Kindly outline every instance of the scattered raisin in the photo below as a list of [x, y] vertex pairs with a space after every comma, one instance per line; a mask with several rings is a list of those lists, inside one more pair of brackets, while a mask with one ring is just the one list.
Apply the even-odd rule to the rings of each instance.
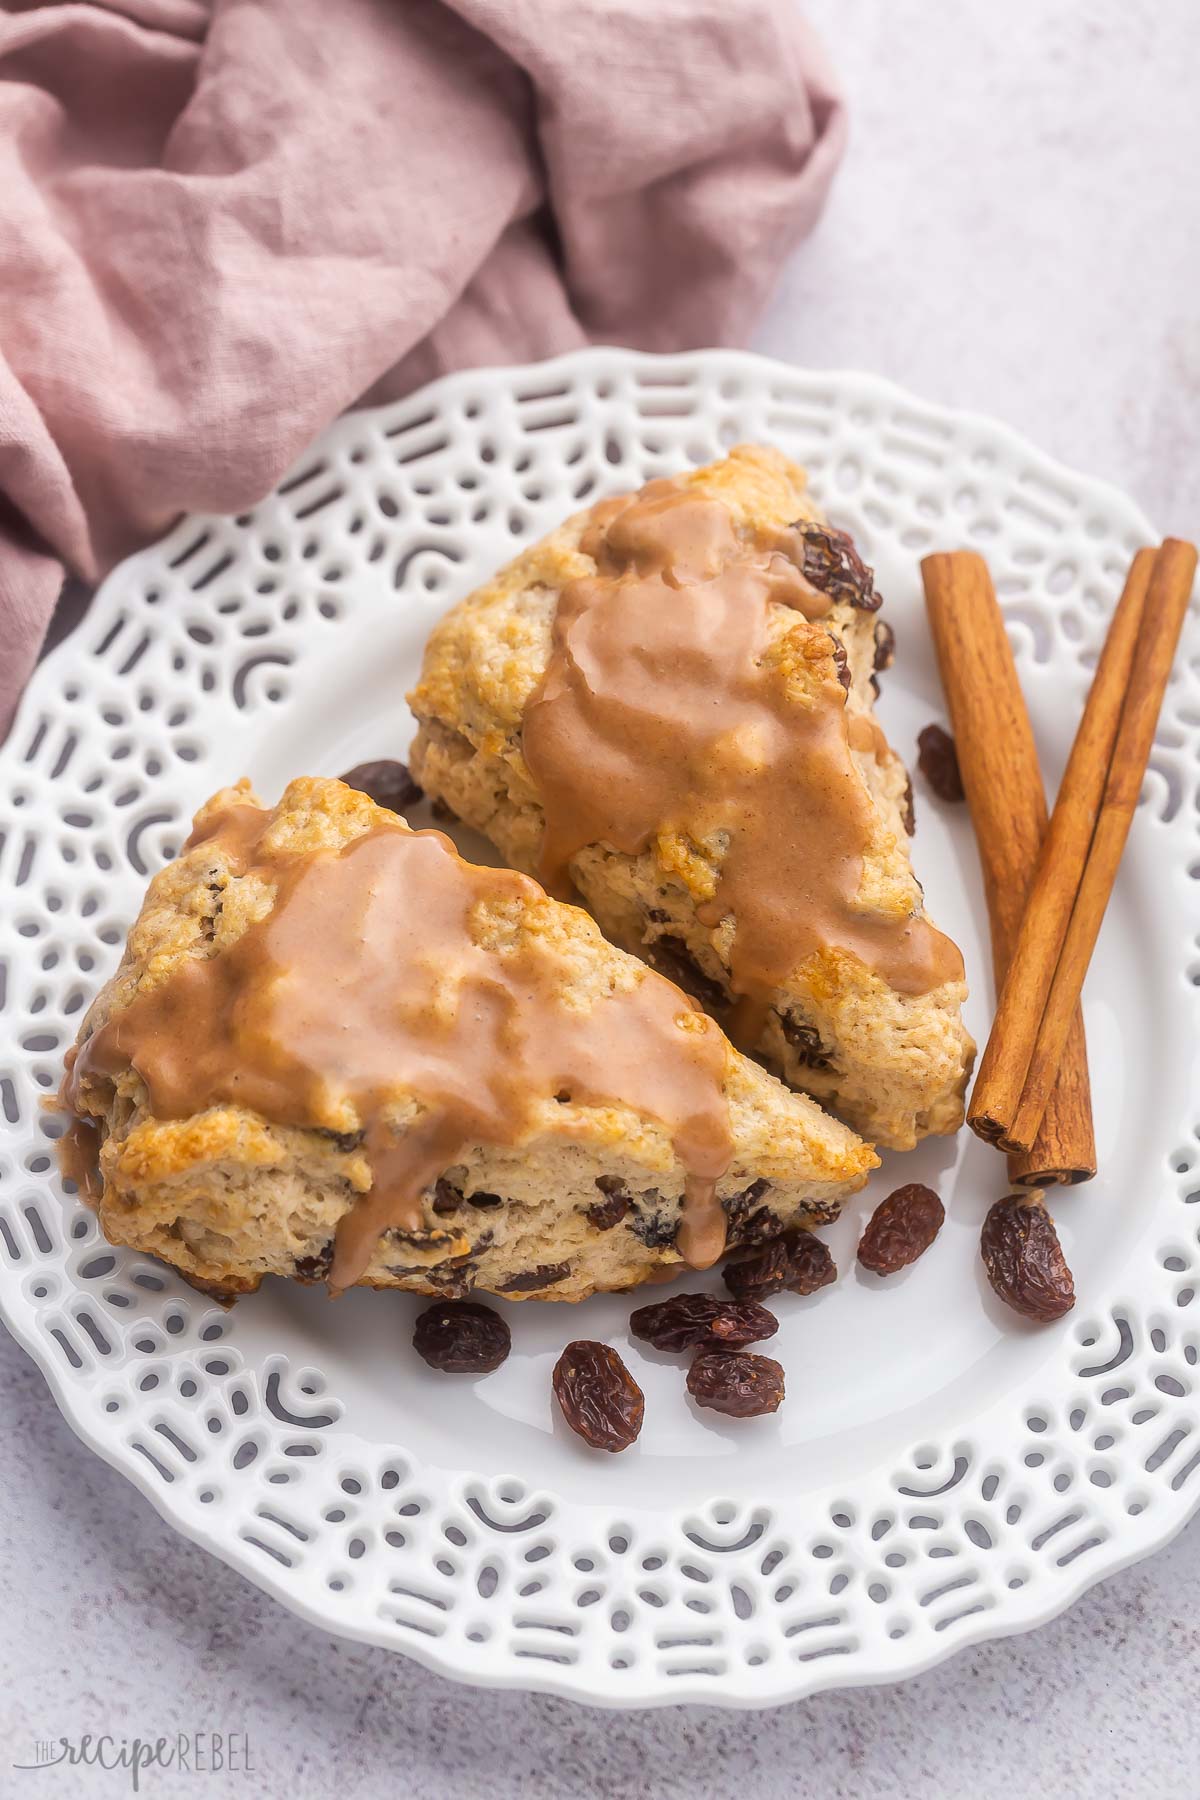
[[874, 653], [873, 668], [876, 673], [884, 672], [893, 665], [895, 654], [895, 634], [892, 625], [886, 620], [878, 619], [874, 628]]
[[492, 1308], [476, 1302], [449, 1299], [436, 1302], [418, 1316], [412, 1341], [418, 1353], [430, 1366], [450, 1373], [481, 1373], [495, 1370], [507, 1357], [511, 1347], [511, 1333], [508, 1325]]
[[830, 633], [832, 648], [832, 655], [838, 680], [846, 692], [850, 692], [851, 684], [851, 675], [846, 651], [841, 641]]
[[790, 1261], [785, 1239], [781, 1237], [767, 1242], [747, 1255], [726, 1262], [722, 1271], [725, 1285], [737, 1301], [758, 1301], [783, 1291], [787, 1284]]
[[837, 529], [802, 519], [793, 527], [803, 543], [802, 573], [814, 588], [829, 595], [835, 602], [847, 602], [858, 609], [874, 612], [880, 607], [883, 598], [874, 591], [873, 571], [862, 561], [849, 535]]
[[826, 1070], [831, 1067], [830, 1059], [823, 1047], [819, 1032], [812, 1026], [784, 1014], [780, 1021], [785, 1040], [795, 1050], [800, 1066]]
[[700, 968], [682, 939], [668, 934], [644, 944], [646, 961], [656, 972], [672, 981], [707, 1010], [714, 1011], [728, 1007], [729, 999], [723, 988]]
[[939, 725], [931, 723], [918, 734], [919, 766], [929, 786], [938, 798], [949, 803], [963, 802], [965, 796], [955, 742], [952, 736]]
[[606, 1197], [601, 1201], [593, 1204], [586, 1209], [586, 1217], [594, 1228], [601, 1231], [612, 1229], [624, 1219], [632, 1203], [627, 1189], [621, 1178], [613, 1176], [601, 1176], [596, 1179], [595, 1186]]
[[1040, 1202], [1032, 1202], [1017, 1194], [996, 1202], [986, 1215], [981, 1236], [981, 1252], [990, 1284], [998, 1296], [1021, 1315], [1039, 1322], [1054, 1321], [1072, 1309], [1075, 1303], [1074, 1279], [1067, 1266], [1052, 1218]]
[[360, 764], [341, 776], [341, 780], [348, 786], [364, 793], [378, 805], [401, 814], [419, 802], [424, 793], [403, 762], [398, 760], [382, 759]]
[[828, 1245], [806, 1229], [800, 1228], [789, 1235], [790, 1273], [786, 1290], [805, 1297], [836, 1281], [837, 1269]]
[[504, 1202], [501, 1196], [486, 1191], [477, 1191], [464, 1196], [467, 1204], [475, 1208], [484, 1209], [489, 1209], [501, 1206]]
[[615, 1453], [625, 1449], [638, 1438], [644, 1418], [644, 1396], [617, 1353], [610, 1347], [599, 1342], [582, 1340], [567, 1344], [553, 1371], [553, 1390], [568, 1426], [593, 1447]]
[[877, 1276], [891, 1274], [915, 1261], [932, 1244], [944, 1220], [945, 1212], [939, 1197], [926, 1185], [911, 1183], [898, 1188], [876, 1208], [862, 1236], [858, 1249], [858, 1261]]
[[694, 1359], [687, 1376], [687, 1387], [697, 1404], [732, 1417], [758, 1416], [776, 1411], [785, 1397], [784, 1370], [776, 1360], [749, 1353], [726, 1349], [704, 1350]]
[[567, 1278], [571, 1272], [570, 1262], [562, 1262], [554, 1265], [541, 1265], [514, 1276], [508, 1281], [502, 1284], [499, 1291], [506, 1293], [537, 1291], [556, 1284]]
[[707, 1293], [682, 1293], [635, 1310], [630, 1319], [631, 1334], [664, 1351], [681, 1351], [700, 1346], [736, 1349], [773, 1335], [778, 1328], [778, 1321], [768, 1310], [756, 1304], [726, 1301]]
[[725, 1262], [723, 1280], [734, 1298], [740, 1301], [758, 1301], [788, 1289], [805, 1296], [836, 1280], [836, 1268], [827, 1246], [806, 1229], [793, 1228], [747, 1255]]

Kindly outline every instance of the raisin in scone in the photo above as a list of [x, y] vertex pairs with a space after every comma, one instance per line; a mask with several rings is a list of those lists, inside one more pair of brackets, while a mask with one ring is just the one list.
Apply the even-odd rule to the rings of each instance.
[[61, 1099], [75, 1117], [67, 1138], [107, 1236], [173, 1263], [192, 1281], [222, 1295], [253, 1290], [265, 1274], [460, 1296], [472, 1290], [573, 1300], [718, 1258], [724, 1247], [831, 1220], [878, 1159], [852, 1132], [742, 1057], [679, 988], [607, 943], [585, 912], [552, 900], [526, 875], [469, 865], [440, 832], [420, 832], [340, 782], [301, 779], [269, 811], [243, 783], [208, 802], [181, 857], [155, 876], [117, 972], [92, 1005], [69, 1061]]
[[973, 1046], [960, 1017], [966, 990], [958, 949], [928, 921], [906, 846], [912, 823], [911, 783], [872, 714], [876, 672], [890, 660], [892, 631], [875, 616], [881, 600], [849, 537], [826, 526], [806, 496], [804, 472], [775, 451], [745, 445], [720, 462], [577, 514], [448, 614], [432, 632], [411, 704], [419, 726], [410, 765], [425, 789], [561, 898], [576, 889], [609, 937], [684, 985], [726, 1028], [737, 1044], [828, 1104], [870, 1139], [899, 1149], [960, 1126]]

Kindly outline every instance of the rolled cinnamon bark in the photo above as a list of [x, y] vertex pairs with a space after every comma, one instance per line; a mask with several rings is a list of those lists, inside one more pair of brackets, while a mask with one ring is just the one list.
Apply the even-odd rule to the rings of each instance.
[[[1047, 822], [1045, 794], [1034, 738], [1001, 613], [984, 560], [972, 551], [932, 554], [921, 563], [928, 615], [955, 738], [963, 783], [976, 834], [990, 924], [996, 989], [999, 994], [1016, 942]], [[1077, 1005], [1037, 1137], [1030, 1150], [1009, 1157], [1008, 1178], [1015, 1184], [1038, 1187], [1084, 1182], [1096, 1174], [1096, 1159], [1085, 1038], [1081, 1011]]]
[[995, 1018], [981, 1059], [968, 1112], [969, 1121], [980, 1137], [1011, 1150], [1006, 1139], [1017, 1112], [1046, 997], [1060, 954], [1098, 814], [1141, 626], [1155, 555], [1151, 548], [1137, 552], [1109, 628], [1045, 837], [1004, 982], [999, 988]]
[[[1035, 1139], [1100, 929], [1138, 801], [1197, 568], [1197, 548], [1188, 541], [1167, 538], [1154, 557], [1139, 622], [1139, 636], [1123, 694], [1106, 767], [1100, 767], [1096, 805], [1055, 835], [1064, 796], [1057, 802], [1044, 853], [993, 1028], [993, 1041], [1029, 1040], [1029, 1019], [1035, 1024], [1015, 1112], [1006, 1128], [1004, 1147], [1018, 1152]], [[1027, 947], [1066, 910], [1068, 917], [1048, 987], [1031, 984]], [[1078, 757], [1084, 764], [1080, 785], [1095, 784], [1098, 753], [1085, 747]], [[1085, 732], [1082, 724], [1063, 785], [1065, 791]], [[1104, 661], [1103, 655], [1093, 688], [1099, 687]]]

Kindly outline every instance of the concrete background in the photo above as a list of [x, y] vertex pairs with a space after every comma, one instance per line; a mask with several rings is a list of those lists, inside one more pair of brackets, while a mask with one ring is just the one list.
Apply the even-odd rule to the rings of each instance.
[[[40, 1376], [8, 1339], [0, 1339], [0, 1495], [6, 1586], [0, 1641], [0, 1794], [72, 1796], [129, 1792], [125, 1775], [13, 1774], [46, 1734], [248, 1730], [257, 1776], [146, 1777], [150, 1796], [257, 1792], [291, 1800], [580, 1796], [870, 1797], [1155, 1796], [1157, 1800], [1195, 1800], [1200, 1793], [1195, 1717], [1200, 1661], [1200, 1523], [1152, 1561], [1109, 1581], [1040, 1633], [977, 1649], [904, 1687], [833, 1694], [757, 1716], [686, 1707], [642, 1716], [601, 1713], [556, 1700], [464, 1690], [381, 1651], [340, 1643], [301, 1623], [167, 1528], [124, 1481], [79, 1446], [50, 1403]], [[1067, 461], [1127, 487], [1161, 526], [1194, 535], [1200, 523], [1200, 239], [1195, 215], [1200, 119], [1193, 88], [1200, 20], [1194, 0], [957, 0], [807, 0], [851, 95], [854, 140], [824, 225], [795, 259], [756, 344], [797, 364], [875, 368], [929, 397], [997, 414]]]

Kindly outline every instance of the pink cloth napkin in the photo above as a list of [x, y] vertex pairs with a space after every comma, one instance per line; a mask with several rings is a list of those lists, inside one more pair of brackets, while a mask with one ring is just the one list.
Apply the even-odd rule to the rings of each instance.
[[110, 0], [109, 4], [9, 5], [0, 28], [0, 733], [35, 659], [66, 568], [89, 584], [188, 509], [239, 511], [264, 496], [316, 432], [357, 398], [389, 399], [453, 366], [529, 360], [593, 340], [664, 350], [739, 340], [757, 314], [784, 257], [815, 220], [843, 145], [844, 115], [825, 62], [790, 0], [204, 0]]

